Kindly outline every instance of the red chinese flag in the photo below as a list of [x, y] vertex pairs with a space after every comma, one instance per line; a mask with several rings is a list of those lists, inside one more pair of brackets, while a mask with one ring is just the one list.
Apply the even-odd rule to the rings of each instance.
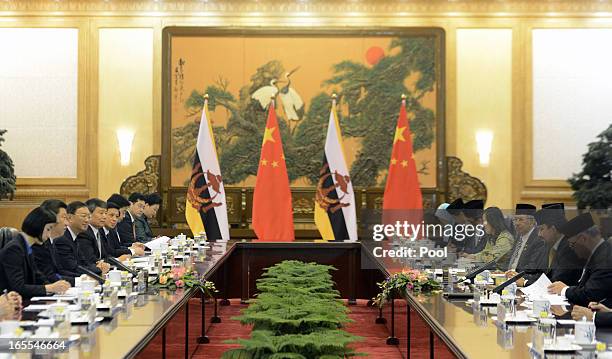
[[384, 223], [393, 223], [397, 220], [406, 220], [413, 224], [420, 223], [422, 216], [422, 195], [418, 179], [415, 161], [413, 157], [413, 151], [409, 121], [407, 118], [405, 99], [402, 103], [395, 133], [392, 152], [385, 189], [383, 203], [383, 208], [387, 213], [382, 215]]
[[274, 106], [274, 101], [270, 101], [269, 112], [264, 134], [253, 199], [253, 212], [252, 217], [254, 231], [260, 241], [294, 241], [294, 234], [292, 200], [282, 143]]

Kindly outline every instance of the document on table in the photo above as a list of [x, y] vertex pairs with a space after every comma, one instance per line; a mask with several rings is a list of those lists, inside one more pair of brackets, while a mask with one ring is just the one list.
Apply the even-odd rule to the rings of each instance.
[[535, 282], [526, 287], [518, 288], [531, 299], [541, 297], [548, 296], [548, 287], [551, 283], [550, 279], [543, 273]]
[[166, 236], [162, 236], [144, 244], [146, 247], [152, 250], [160, 249], [161, 248], [163, 244], [170, 242], [170, 238]]
[[566, 298], [564, 296], [551, 294], [548, 293], [548, 287], [551, 283], [550, 279], [545, 275], [547, 274], [542, 274], [534, 283], [526, 287], [519, 288], [530, 300], [541, 299], [550, 301], [550, 305], [568, 305]]

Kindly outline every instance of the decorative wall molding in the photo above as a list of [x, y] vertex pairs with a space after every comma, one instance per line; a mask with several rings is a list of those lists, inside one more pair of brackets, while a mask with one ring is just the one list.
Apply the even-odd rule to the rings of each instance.
[[120, 193], [127, 198], [131, 193], [138, 192], [145, 194], [160, 192], [159, 187], [159, 178], [161, 155], [153, 155], [144, 160], [145, 170], [140, 171], [136, 174], [129, 177], [121, 184]]
[[[340, 13], [351, 13], [351, 16], [358, 16], [362, 13], [369, 17], [378, 14], [382, 16], [408, 17], [426, 14], [435, 14], [452, 17], [457, 15], [480, 16], [486, 14], [498, 16], [524, 16], [528, 14], [551, 16], [558, 16], [568, 14], [575, 16], [597, 12], [612, 11], [612, 3], [596, 0], [514, 0], [502, 1], [480, 0], [379, 0], [375, 1], [355, 0], [350, 1], [342, 0], [209, 0], [161, 0], [157, 1], [121, 0], [4, 0], [0, 2], [0, 12], [16, 12], [47, 13], [52, 16], [62, 16], [80, 14], [91, 12], [101, 12], [98, 16], [117, 16], [116, 12], [130, 13], [147, 12], [146, 16], [184, 15], [188, 12], [190, 16], [230, 16], [238, 14], [245, 16], [256, 16], [255, 13], [278, 14], [294, 13], [324, 14], [328, 16], [334, 16]], [[0, 14], [5, 16], [14, 14]]]
[[487, 189], [484, 183], [479, 179], [462, 170], [463, 163], [459, 158], [452, 156], [447, 156], [447, 170], [448, 180], [446, 201], [449, 203], [461, 197], [465, 201], [477, 199], [487, 200]]

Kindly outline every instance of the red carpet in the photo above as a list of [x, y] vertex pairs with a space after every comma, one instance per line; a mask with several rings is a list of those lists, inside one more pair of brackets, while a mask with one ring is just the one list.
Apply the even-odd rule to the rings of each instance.
[[[366, 306], [366, 301], [360, 300], [357, 305], [348, 307], [351, 309], [349, 317], [355, 322], [350, 323], [346, 328], [350, 333], [363, 337], [363, 341], [355, 343], [353, 347], [359, 352], [367, 354], [371, 358], [382, 358], [389, 359], [402, 358], [398, 348], [394, 346], [389, 346], [384, 343], [389, 334], [385, 326], [374, 324], [377, 312], [374, 308]], [[192, 358], [199, 359], [205, 359], [220, 358], [224, 351], [237, 346], [233, 345], [224, 344], [223, 341], [232, 338], [247, 338], [250, 334], [250, 328], [241, 325], [240, 322], [229, 320], [229, 318], [239, 314], [240, 309], [246, 307], [246, 305], [240, 305], [238, 301], [232, 300], [231, 306], [227, 307], [220, 307], [220, 315], [223, 319], [223, 322], [219, 324], [212, 324], [208, 332], [211, 343], [204, 345], [200, 345]]]
[[[360, 342], [354, 343], [353, 347], [359, 352], [366, 354], [369, 358], [392, 359], [405, 357], [407, 349], [406, 334], [406, 306], [404, 301], [396, 300], [396, 335], [400, 340], [400, 346], [392, 346], [386, 345], [386, 340], [389, 335], [390, 313], [389, 306], [385, 306], [384, 315], [388, 320], [387, 325], [374, 324], [378, 311], [375, 307], [366, 307], [366, 300], [359, 300], [357, 305], [349, 307], [351, 311], [349, 317], [354, 321], [346, 326], [346, 330], [364, 339]], [[190, 328], [189, 332], [190, 340], [189, 355], [195, 359], [205, 359], [220, 358], [223, 353], [229, 349], [238, 346], [223, 343], [226, 339], [243, 338], [248, 338], [250, 334], [250, 328], [229, 318], [239, 315], [241, 309], [247, 305], [241, 305], [239, 300], [231, 300], [231, 306], [219, 306], [219, 315], [222, 319], [222, 323], [216, 324], [207, 323], [207, 334], [211, 343], [199, 345], [195, 344], [197, 337], [200, 333], [200, 300], [194, 297], [189, 304]], [[184, 339], [185, 313], [184, 309], [179, 311], [166, 328], [167, 345], [166, 350], [166, 358], [184, 358]], [[429, 358], [429, 336], [430, 330], [427, 325], [415, 312], [411, 311], [412, 324], [411, 337], [411, 354], [413, 358]], [[161, 333], [138, 355], [139, 359], [161, 358]], [[435, 337], [435, 359], [449, 359], [455, 357], [439, 338]], [[213, 304], [209, 303], [206, 307], [206, 313], [209, 320], [213, 310]]]

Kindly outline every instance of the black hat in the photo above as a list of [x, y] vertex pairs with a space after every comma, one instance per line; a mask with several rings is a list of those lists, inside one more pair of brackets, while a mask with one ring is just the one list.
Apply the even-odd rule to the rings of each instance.
[[555, 226], [558, 230], [566, 224], [567, 220], [566, 220], [564, 211], [558, 207], [547, 207], [549, 208], [544, 208], [536, 212], [534, 216], [536, 221], [538, 225], [546, 224], [548, 226]]
[[450, 214], [454, 215], [458, 215], [464, 207], [464, 203], [462, 199], [463, 198], [458, 198], [449, 204], [449, 205], [446, 209]]
[[536, 207], [534, 205], [528, 204], [524, 204], [520, 203], [516, 205], [515, 210], [515, 215], [525, 215], [532, 216], [534, 215], [536, 211]]
[[559, 209], [564, 210], [564, 203], [562, 203], [558, 202], [560, 203], [550, 203], [542, 204], [541, 208], [544, 209]]
[[482, 215], [484, 207], [484, 201], [482, 200], [471, 200], [467, 202], [466, 202], [463, 207], [463, 211], [464, 215], [470, 218], [478, 218], [482, 217]]
[[594, 226], [595, 225], [592, 217], [590, 213], [584, 213], [577, 216], [569, 221], [561, 228], [561, 232], [568, 238], [574, 237], [575, 236]]

